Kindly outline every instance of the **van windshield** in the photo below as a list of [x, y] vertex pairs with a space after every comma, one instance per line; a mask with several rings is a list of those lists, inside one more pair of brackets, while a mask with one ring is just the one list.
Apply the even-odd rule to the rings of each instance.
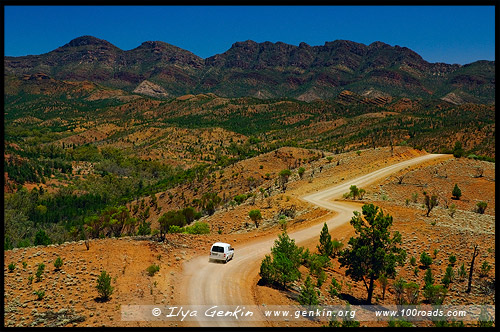
[[224, 252], [224, 248], [219, 246], [213, 246], [211, 250], [211, 251], [216, 252], [224, 253], [222, 252]]

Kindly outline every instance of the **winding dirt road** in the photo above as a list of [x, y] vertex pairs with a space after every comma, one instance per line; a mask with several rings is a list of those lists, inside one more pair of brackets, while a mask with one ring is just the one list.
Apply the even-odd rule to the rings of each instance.
[[[259, 304], [254, 301], [251, 290], [247, 285], [257, 281], [261, 261], [265, 255], [269, 254], [276, 237], [270, 238], [262, 238], [240, 247], [236, 247], [234, 259], [226, 264], [214, 263], [209, 263], [208, 254], [194, 258], [184, 264], [183, 278], [180, 290], [183, 297], [183, 305], [225, 305], [254, 306]], [[344, 183], [301, 197], [306, 201], [326, 209], [332, 210], [337, 213], [330, 219], [326, 221], [330, 232], [336, 227], [350, 221], [353, 215], [353, 210], [359, 210], [360, 205], [342, 201], [332, 201], [348, 191], [351, 185], [362, 187], [382, 179], [406, 167], [411, 166], [443, 156], [439, 154], [430, 154], [407, 160], [375, 171], [357, 178], [349, 180]], [[318, 237], [324, 224], [321, 222], [310, 227], [289, 233], [290, 237], [298, 244]], [[237, 323], [212, 320], [193, 322], [189, 325], [210, 326], [239, 326]], [[266, 326], [265, 318], [256, 316], [261, 314], [257, 312], [254, 317], [255, 321], [251, 326]], [[242, 321], [239, 325], [245, 325]]]

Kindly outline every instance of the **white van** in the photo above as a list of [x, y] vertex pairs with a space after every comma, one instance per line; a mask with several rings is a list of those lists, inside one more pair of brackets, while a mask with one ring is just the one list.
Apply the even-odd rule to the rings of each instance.
[[217, 242], [212, 245], [212, 246], [210, 250], [209, 259], [209, 261], [215, 260], [220, 261], [224, 261], [224, 263], [226, 263], [231, 259], [233, 258], [234, 254], [234, 248], [232, 248], [230, 244], [221, 242]]

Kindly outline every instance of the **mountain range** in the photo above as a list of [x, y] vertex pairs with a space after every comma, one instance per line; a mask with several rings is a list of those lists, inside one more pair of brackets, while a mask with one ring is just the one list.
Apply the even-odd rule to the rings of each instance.
[[132, 50], [122, 50], [109, 42], [92, 36], [81, 36], [48, 53], [15, 57], [4, 56], [4, 75], [24, 78], [43, 77], [69, 81], [88, 81], [110, 87], [163, 99], [189, 94], [212, 93], [222, 97], [292, 98], [304, 101], [333, 98], [345, 90], [370, 98], [389, 97], [399, 97], [429, 99], [440, 99], [456, 104], [472, 103], [495, 104], [495, 62], [483, 60], [464, 65], [428, 62], [415, 52], [405, 47], [391, 46], [382, 42], [375, 42], [369, 45], [343, 40], [327, 42], [321, 46], [311, 46], [303, 42], [297, 46], [284, 43], [246, 41], [234, 43], [227, 51], [204, 59], [188, 51], [161, 41], [147, 41]]

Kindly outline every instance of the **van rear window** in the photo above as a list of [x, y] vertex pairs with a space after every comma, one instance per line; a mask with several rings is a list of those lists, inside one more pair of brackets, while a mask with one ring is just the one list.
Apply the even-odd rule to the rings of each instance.
[[224, 248], [219, 246], [213, 246], [211, 250], [211, 251], [216, 252], [224, 253], [222, 252], [224, 252]]

